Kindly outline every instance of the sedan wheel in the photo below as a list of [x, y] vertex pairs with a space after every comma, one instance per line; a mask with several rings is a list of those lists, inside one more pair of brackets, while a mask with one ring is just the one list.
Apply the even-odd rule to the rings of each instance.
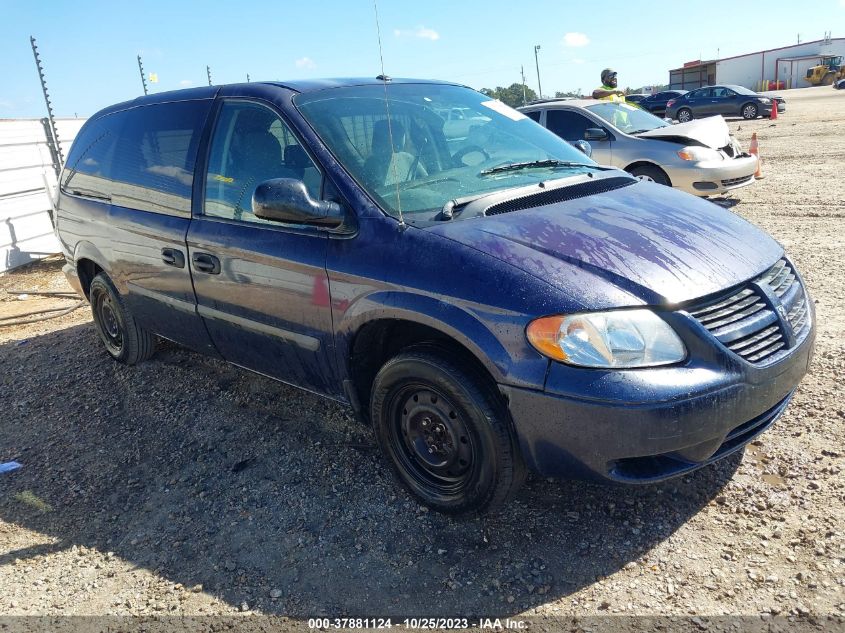
[[[742, 110], [742, 114], [743, 118], [749, 120], [756, 119], [758, 115], [758, 107], [754, 104], [746, 104]], [[776, 108], [776, 105], [772, 106]]]
[[693, 114], [691, 110], [687, 108], [684, 108], [678, 111], [677, 116], [679, 122], [683, 123], [691, 121], [693, 118]]

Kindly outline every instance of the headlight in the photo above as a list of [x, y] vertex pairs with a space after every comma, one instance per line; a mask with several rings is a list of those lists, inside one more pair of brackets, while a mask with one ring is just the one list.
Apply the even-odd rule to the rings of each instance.
[[719, 160], [723, 158], [719, 152], [710, 148], [695, 146], [685, 147], [677, 152], [677, 155], [682, 159], [688, 161], [695, 161], [695, 162], [711, 160]]
[[527, 329], [527, 337], [534, 348], [547, 357], [573, 365], [600, 368], [632, 368], [664, 365], [682, 361], [686, 356], [685, 346], [671, 327], [653, 312], [647, 309], [634, 309], [615, 311], [543, 317], [531, 322]]
[[760, 103], [764, 104], [768, 104], [771, 103], [771, 100], [767, 98], [759, 98]]

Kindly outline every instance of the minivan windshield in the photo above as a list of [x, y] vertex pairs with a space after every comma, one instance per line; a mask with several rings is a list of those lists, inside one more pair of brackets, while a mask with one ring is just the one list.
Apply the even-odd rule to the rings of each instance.
[[595, 105], [586, 106], [588, 110], [597, 115], [623, 132], [632, 135], [668, 126], [667, 122], [640, 108], [629, 104], [613, 102], [602, 102]]
[[579, 175], [598, 168], [593, 161], [569, 144], [519, 112], [500, 102], [468, 88], [453, 85], [428, 83], [410, 84], [395, 83], [335, 88], [296, 95], [294, 103], [328, 148], [362, 187], [391, 215], [411, 214], [411, 219], [429, 220], [434, 218], [448, 202], [470, 200], [496, 191]]

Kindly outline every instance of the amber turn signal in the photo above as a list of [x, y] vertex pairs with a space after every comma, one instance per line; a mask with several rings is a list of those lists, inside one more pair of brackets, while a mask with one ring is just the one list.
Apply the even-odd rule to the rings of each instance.
[[527, 338], [534, 348], [542, 354], [556, 360], [564, 361], [567, 357], [561, 348], [558, 341], [561, 325], [566, 317], [559, 315], [557, 316], [550, 316], [537, 319], [530, 323], [526, 331]]

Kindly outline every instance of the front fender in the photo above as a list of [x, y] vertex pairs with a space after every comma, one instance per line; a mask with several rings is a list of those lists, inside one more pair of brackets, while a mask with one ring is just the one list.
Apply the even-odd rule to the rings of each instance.
[[527, 322], [525, 316], [496, 308], [465, 303], [457, 304], [446, 302], [434, 296], [414, 292], [382, 291], [370, 294], [353, 303], [343, 315], [336, 328], [338, 352], [347, 369], [355, 334], [368, 322], [387, 319], [400, 320], [430, 327], [469, 350], [498, 383], [542, 390], [549, 361], [538, 354], [528, 343], [524, 333]]

